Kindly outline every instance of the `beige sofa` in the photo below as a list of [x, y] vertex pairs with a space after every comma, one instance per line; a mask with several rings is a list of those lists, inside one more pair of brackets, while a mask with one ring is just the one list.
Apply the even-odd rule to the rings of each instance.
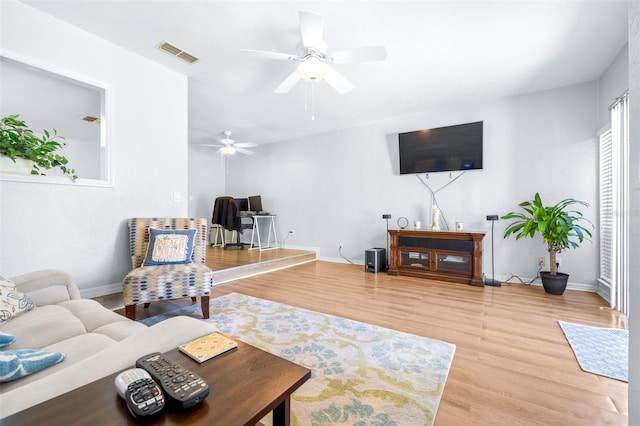
[[0, 419], [84, 385], [114, 372], [133, 367], [136, 359], [150, 352], [165, 352], [183, 343], [214, 331], [211, 325], [190, 317], [175, 317], [149, 327], [112, 312], [93, 300], [81, 299], [78, 287], [67, 273], [57, 270], [45, 270], [10, 278], [17, 284], [18, 290], [28, 295], [36, 305], [34, 309], [18, 316], [1, 325], [0, 331], [11, 334], [16, 337], [15, 343], [3, 349], [40, 349], [53, 352], [63, 352], [67, 355], [63, 361], [44, 370], [17, 380], [0, 384]]

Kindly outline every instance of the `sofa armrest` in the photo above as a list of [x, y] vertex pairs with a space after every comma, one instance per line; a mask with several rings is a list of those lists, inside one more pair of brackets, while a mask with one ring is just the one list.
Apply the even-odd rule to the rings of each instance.
[[[181, 344], [216, 331], [215, 327], [203, 321], [184, 316], [178, 316], [160, 322], [70, 366], [19, 387], [14, 387], [5, 392], [0, 392], [0, 419], [50, 399], [104, 377], [122, 370], [135, 367], [135, 361], [139, 358], [152, 352], [166, 352], [177, 347]], [[110, 385], [110, 390], [116, 395], [115, 388]]]
[[49, 269], [32, 272], [17, 276], [10, 279], [16, 284], [19, 291], [28, 295], [36, 306], [55, 304], [64, 301], [81, 298], [80, 292], [71, 275], [61, 270]]

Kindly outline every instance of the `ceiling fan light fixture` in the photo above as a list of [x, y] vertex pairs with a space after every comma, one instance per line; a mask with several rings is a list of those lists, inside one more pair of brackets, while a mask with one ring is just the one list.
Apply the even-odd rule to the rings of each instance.
[[319, 58], [315, 56], [310, 56], [304, 60], [298, 65], [296, 69], [302, 78], [309, 81], [318, 81], [322, 80], [329, 71], [329, 67], [324, 61]]
[[221, 148], [220, 151], [223, 155], [231, 155], [235, 153], [236, 151], [235, 147], [229, 145]]

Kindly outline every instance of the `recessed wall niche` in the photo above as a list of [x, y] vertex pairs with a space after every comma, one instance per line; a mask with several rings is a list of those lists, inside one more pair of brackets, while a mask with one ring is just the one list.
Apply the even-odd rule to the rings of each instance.
[[2, 93], [0, 97], [0, 117], [16, 114], [38, 135], [43, 129], [50, 130], [55, 129], [60, 136], [64, 137], [65, 146], [61, 152], [69, 161], [69, 166], [75, 169], [79, 179], [74, 182], [57, 170], [42, 171], [47, 175], [24, 175], [0, 173], [0, 180], [28, 182], [102, 186], [112, 186], [109, 134], [110, 118], [108, 113], [109, 87], [86, 76], [10, 52], [2, 51], [0, 55], [0, 80], [2, 84]]

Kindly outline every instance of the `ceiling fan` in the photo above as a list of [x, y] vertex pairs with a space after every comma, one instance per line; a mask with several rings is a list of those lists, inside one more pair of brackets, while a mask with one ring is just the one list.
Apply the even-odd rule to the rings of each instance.
[[323, 39], [323, 17], [317, 13], [310, 11], [299, 11], [300, 32], [302, 40], [298, 48], [297, 54], [290, 54], [266, 51], [246, 49], [241, 50], [259, 57], [268, 59], [292, 61], [298, 63], [296, 70], [287, 77], [274, 91], [278, 94], [287, 93], [301, 79], [313, 82], [324, 80], [340, 94], [346, 93], [353, 89], [353, 85], [343, 76], [332, 68], [329, 64], [336, 64], [385, 60], [387, 52], [385, 46], [375, 46], [355, 48], [330, 52], [327, 45]]
[[245, 148], [257, 147], [258, 145], [254, 143], [237, 143], [232, 139], [230, 139], [231, 131], [227, 130], [223, 132], [224, 137], [214, 137], [221, 144], [197, 144], [201, 146], [206, 146], [219, 147], [218, 151], [223, 155], [231, 155], [237, 152], [248, 155], [253, 155], [254, 152]]

